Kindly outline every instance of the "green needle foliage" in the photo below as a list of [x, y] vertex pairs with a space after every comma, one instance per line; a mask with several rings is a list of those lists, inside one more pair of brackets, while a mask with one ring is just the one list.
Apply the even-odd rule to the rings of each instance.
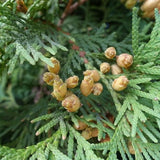
[[[149, 20], [141, 19], [138, 8], [135, 8], [131, 11], [127, 10], [119, 1], [99, 0], [92, 1], [74, 0], [67, 1], [63, 0], [16, 0], [0, 1], [0, 159], [3, 160], [153, 160], [160, 160], [160, 77], [160, 16], [158, 10], [155, 9], [155, 22]], [[80, 83], [83, 79], [83, 71], [90, 69], [96, 69], [99, 73], [101, 78], [100, 82], [103, 86], [103, 92], [98, 96], [91, 94], [87, 97], [82, 95], [80, 91], [80, 84], [71, 91], [80, 99], [81, 105], [79, 110], [75, 112], [68, 112], [62, 105], [60, 101], [58, 101], [50, 95], [53, 89], [45, 84], [42, 79], [43, 73], [47, 71], [46, 65], [54, 66], [49, 58], [53, 56], [60, 60], [61, 67], [59, 75], [64, 81], [71, 76], [78, 75]], [[129, 53], [134, 57], [133, 64], [129, 69], [123, 69], [123, 73], [119, 75], [105, 74], [101, 73], [99, 67], [102, 62], [107, 62], [114, 65], [115, 60], [106, 59], [104, 52], [106, 48], [111, 46], [115, 47], [118, 55], [122, 53]], [[112, 87], [113, 80], [123, 74], [129, 79], [129, 83], [126, 89], [120, 92], [115, 91]], [[82, 134], [83, 131], [76, 130], [80, 121], [84, 123], [89, 127], [98, 131], [96, 137], [86, 140]], [[18, 10], [19, 3], [22, 3], [21, 8]], [[27, 10], [23, 12], [24, 3]], [[68, 9], [71, 3], [72, 8]], [[106, 137], [107, 141], [103, 142]]]

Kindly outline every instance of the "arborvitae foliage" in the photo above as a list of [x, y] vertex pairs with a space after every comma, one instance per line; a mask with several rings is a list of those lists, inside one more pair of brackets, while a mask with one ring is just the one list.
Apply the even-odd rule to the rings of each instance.
[[[3, 160], [106, 160], [145, 160], [160, 160], [160, 103], [159, 105], [160, 95], [160, 16], [158, 10], [155, 10], [155, 21], [141, 19], [138, 12], [138, 8], [133, 8], [132, 11], [125, 9], [123, 5], [117, 0], [97, 0], [93, 1], [89, 0], [71, 0], [67, 1], [63, 0], [7, 0], [5, 1], [1, 0], [0, 5], [0, 85], [0, 159]], [[70, 113], [62, 105], [62, 104], [50, 95], [53, 89], [45, 84], [42, 79], [43, 72], [46, 72], [46, 65], [54, 66], [49, 58], [53, 56], [60, 60], [61, 67], [59, 75], [64, 81], [70, 76], [77, 75], [81, 82], [83, 78], [83, 71], [90, 69], [96, 69], [99, 73], [101, 78], [100, 81], [103, 85], [103, 92], [99, 97], [92, 94], [86, 97], [80, 91], [80, 84], [72, 90], [79, 98], [82, 105], [78, 111]], [[134, 57], [132, 66], [128, 69], [123, 69], [123, 73], [119, 75], [113, 75], [110, 73], [102, 74], [99, 69], [101, 62], [115, 63], [115, 61], [107, 59], [104, 55], [104, 50], [109, 47], [115, 47], [118, 55], [122, 53], [129, 53]], [[80, 131], [75, 129], [79, 120], [85, 123], [90, 127], [98, 129], [98, 136], [85, 141]], [[113, 90], [112, 85], [113, 80], [121, 75], [125, 75], [129, 80], [129, 84], [127, 88], [120, 92]], [[102, 140], [108, 137], [108, 141], [102, 143]]]

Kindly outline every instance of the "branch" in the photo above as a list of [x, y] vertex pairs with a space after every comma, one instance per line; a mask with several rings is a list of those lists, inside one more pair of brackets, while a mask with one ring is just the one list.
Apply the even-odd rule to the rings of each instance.
[[59, 22], [58, 23], [58, 27], [62, 25], [65, 18], [75, 10], [81, 5], [88, 0], [79, 0], [79, 2], [75, 2], [73, 5], [72, 2], [74, 0], [69, 0], [69, 1], [61, 17]]

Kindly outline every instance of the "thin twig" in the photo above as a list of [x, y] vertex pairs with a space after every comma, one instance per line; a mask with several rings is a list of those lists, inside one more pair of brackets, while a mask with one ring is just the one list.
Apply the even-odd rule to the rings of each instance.
[[69, 0], [69, 1], [60, 19], [60, 22], [59, 20], [57, 27], [58, 25], [58, 27], [62, 25], [65, 18], [75, 10], [81, 5], [88, 0], [79, 0], [79, 2], [75, 2], [73, 5], [72, 2], [74, 0]]

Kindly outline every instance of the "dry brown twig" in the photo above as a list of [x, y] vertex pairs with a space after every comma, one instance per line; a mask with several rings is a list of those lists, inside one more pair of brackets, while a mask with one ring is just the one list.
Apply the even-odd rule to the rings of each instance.
[[69, 0], [69, 1], [60, 19], [60, 22], [59, 20], [57, 27], [58, 25], [58, 27], [62, 25], [65, 18], [75, 10], [81, 5], [88, 0], [78, 0], [80, 1], [73, 3], [75, 4], [72, 4], [73, 0]]

